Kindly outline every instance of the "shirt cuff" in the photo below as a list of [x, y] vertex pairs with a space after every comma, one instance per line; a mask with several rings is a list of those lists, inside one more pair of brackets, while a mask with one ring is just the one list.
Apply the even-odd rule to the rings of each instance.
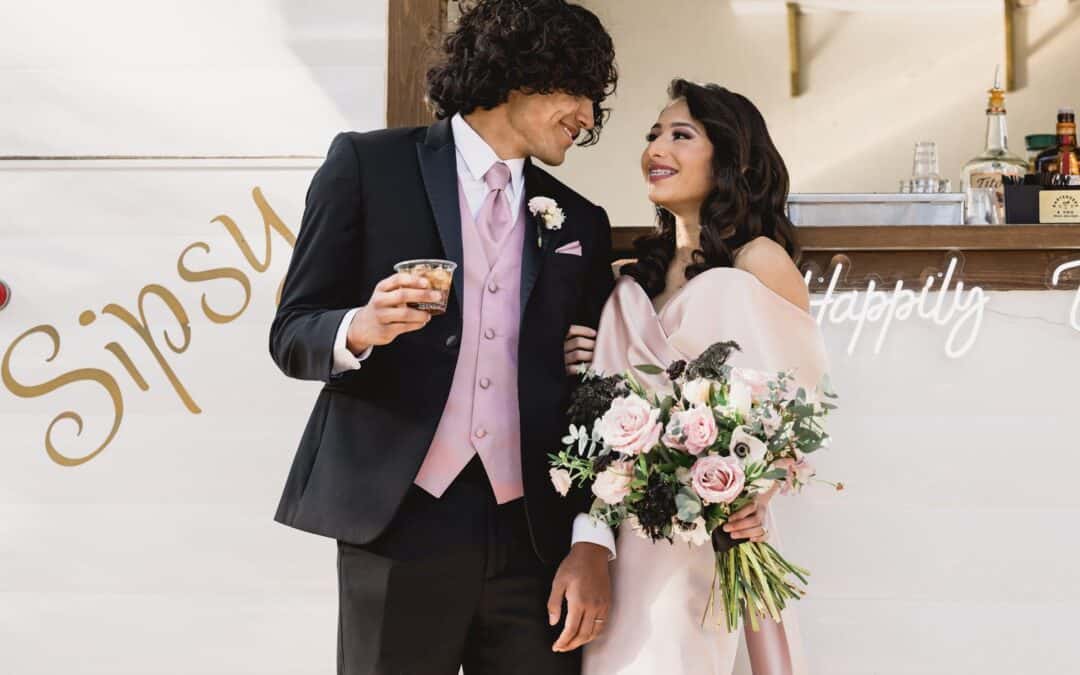
[[605, 547], [609, 550], [609, 561], [616, 559], [616, 550], [614, 534], [609, 526], [596, 520], [588, 514], [580, 513], [575, 518], [572, 530], [572, 544], [583, 542], [591, 543]]
[[355, 370], [361, 368], [361, 362], [367, 359], [373, 351], [372, 346], [359, 355], [353, 354], [347, 347], [347, 332], [354, 316], [360, 308], [354, 308], [345, 314], [339, 326], [335, 339], [333, 350], [333, 365], [330, 374], [337, 375], [346, 371]]

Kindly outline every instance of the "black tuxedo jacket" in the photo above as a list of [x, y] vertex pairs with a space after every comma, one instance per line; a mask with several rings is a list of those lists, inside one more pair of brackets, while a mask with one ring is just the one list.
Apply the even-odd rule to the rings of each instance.
[[[444, 258], [463, 264], [455, 146], [448, 119], [429, 127], [338, 134], [309, 186], [304, 214], [268, 343], [274, 361], [288, 377], [325, 382], [303, 433], [275, 518], [293, 527], [361, 545], [371, 542], [388, 526], [426, 455], [447, 400], [457, 360], [462, 328], [462, 271], [456, 273], [447, 312], [416, 332], [404, 334], [388, 345], [376, 347], [360, 369], [331, 377], [333, 342], [345, 312], [368, 301], [378, 281], [392, 274], [395, 262], [419, 258]], [[557, 452], [567, 427], [565, 412], [572, 379], [565, 375], [563, 343], [571, 322], [595, 327], [612, 286], [610, 228], [606, 213], [528, 161], [523, 172], [527, 200], [537, 195], [553, 198], [567, 215], [562, 230], [548, 231], [531, 215], [527, 220], [522, 269], [522, 305], [518, 380], [525, 503], [534, 547], [542, 560], [555, 563], [569, 548], [573, 516], [588, 509], [590, 497], [581, 490], [564, 499], [551, 488], [547, 453]], [[579, 239], [584, 255], [555, 254], [557, 247]]]

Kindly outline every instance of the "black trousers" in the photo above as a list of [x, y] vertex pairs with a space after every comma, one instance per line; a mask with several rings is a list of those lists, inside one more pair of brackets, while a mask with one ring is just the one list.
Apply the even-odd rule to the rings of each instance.
[[439, 500], [414, 485], [384, 536], [363, 547], [338, 541], [339, 616], [338, 675], [456, 675], [462, 666], [466, 675], [577, 675], [580, 671], [580, 651], [556, 654], [550, 650], [563, 626], [549, 627], [546, 605], [555, 569], [537, 559], [531, 541], [522, 499], [498, 506], [480, 462], [476, 457]]

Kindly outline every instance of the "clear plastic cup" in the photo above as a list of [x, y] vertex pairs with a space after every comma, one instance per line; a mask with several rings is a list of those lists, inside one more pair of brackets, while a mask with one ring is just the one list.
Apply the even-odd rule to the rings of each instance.
[[408, 303], [410, 307], [428, 312], [433, 315], [439, 315], [445, 313], [454, 273], [457, 267], [456, 263], [447, 260], [433, 259], [420, 259], [399, 262], [393, 266], [397, 273], [406, 273], [428, 279], [432, 289], [440, 292], [441, 299], [434, 302]]

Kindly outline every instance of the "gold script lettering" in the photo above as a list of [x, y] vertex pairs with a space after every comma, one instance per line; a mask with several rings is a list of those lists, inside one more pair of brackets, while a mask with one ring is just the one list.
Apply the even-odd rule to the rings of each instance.
[[238, 310], [230, 314], [223, 314], [214, 310], [209, 306], [206, 293], [202, 294], [201, 303], [202, 310], [209, 320], [215, 323], [224, 324], [232, 321], [239, 317], [247, 308], [251, 299], [251, 284], [246, 274], [234, 267], [223, 267], [202, 271], [196, 271], [186, 267], [185, 258], [192, 249], [200, 249], [206, 253], [210, 253], [210, 246], [204, 242], [195, 242], [183, 250], [177, 260], [177, 271], [180, 277], [186, 281], [193, 283], [219, 279], [232, 279], [238, 282], [244, 290], [244, 301]]
[[[265, 199], [260, 188], [256, 186], [252, 191], [252, 197], [263, 218], [265, 243], [265, 252], [263, 262], [256, 258], [253, 250], [232, 218], [224, 214], [216, 217], [211, 221], [221, 223], [232, 237], [248, 262], [257, 272], [261, 273], [267, 270], [271, 262], [272, 257], [271, 246], [271, 230], [277, 231], [291, 247], [295, 247], [296, 236], [284, 223]], [[279, 304], [284, 282], [284, 277], [279, 283], [275, 298], [275, 305]]]
[[46, 395], [72, 383], [81, 382], [96, 382], [108, 393], [112, 402], [114, 414], [112, 427], [104, 441], [90, 453], [81, 457], [71, 457], [59, 452], [53, 441], [53, 430], [60, 420], [72, 420], [76, 426], [76, 437], [82, 434], [83, 420], [77, 412], [68, 410], [58, 414], [49, 425], [45, 433], [45, 445], [48, 456], [56, 463], [65, 466], [76, 466], [92, 459], [108, 446], [119, 430], [124, 409], [121, 391], [116, 381], [108, 372], [94, 368], [82, 368], [70, 371], [38, 385], [26, 385], [15, 380], [10, 371], [11, 356], [21, 341], [33, 334], [45, 334], [52, 342], [52, 354], [45, 359], [49, 363], [59, 354], [60, 338], [56, 329], [50, 325], [39, 325], [28, 330], [15, 339], [5, 353], [0, 368], [0, 374], [6, 387], [16, 396], [23, 398], [34, 398]]
[[[83, 418], [75, 411], [63, 411], [50, 422], [45, 434], [46, 451], [53, 461], [64, 466], [77, 466], [94, 458], [112, 442], [118, 433], [124, 414], [124, 402], [117, 380], [107, 371], [94, 368], [76, 369], [41, 384], [29, 385], [18, 382], [10, 372], [10, 361], [18, 345], [26, 338], [35, 334], [44, 334], [52, 340], [53, 351], [46, 361], [51, 361], [59, 354], [60, 338], [58, 331], [52, 325], [39, 325], [23, 333], [7, 348], [0, 366], [0, 380], [15, 395], [21, 398], [33, 398], [44, 396], [70, 384], [81, 382], [95, 382], [105, 389], [113, 403], [114, 421], [106, 439], [90, 453], [81, 457], [73, 457], [62, 454], [53, 442], [54, 427], [62, 420], [71, 420], [76, 426], [76, 436], [82, 435]], [[162, 332], [167, 346], [174, 354], [182, 354], [190, 347], [192, 335], [188, 314], [174, 293], [160, 283], [143, 286], [138, 296], [138, 317], [117, 303], [111, 303], [102, 308], [102, 313], [113, 315], [133, 330], [148, 348], [186, 408], [195, 415], [202, 412], [173, 370], [153, 337], [145, 311], [145, 302], [148, 295], [157, 296], [173, 314], [182, 332], [182, 340], [177, 344], [166, 330]], [[195, 248], [209, 254], [210, 246], [204, 242], [195, 242], [184, 249], [177, 258], [176, 269], [181, 279], [191, 283], [222, 279], [233, 279], [244, 289], [244, 300], [239, 309], [231, 313], [219, 312], [210, 307], [206, 294], [201, 299], [202, 310], [209, 320], [220, 325], [233, 321], [249, 308], [252, 295], [250, 277], [238, 268], [228, 266], [195, 271], [187, 265], [186, 257]], [[270, 267], [272, 256], [271, 231], [277, 232], [291, 247], [295, 247], [296, 237], [267, 202], [258, 186], [252, 188], [252, 197], [263, 219], [265, 243], [263, 259], [259, 259], [233, 219], [226, 215], [217, 216], [212, 222], [221, 222], [236, 243], [244, 257], [256, 272], [263, 273]], [[105, 347], [120, 363], [141, 391], [149, 390], [149, 385], [125, 350], [118, 342], [110, 341]], [[81, 326], [88, 326], [96, 320], [94, 313], [87, 309], [78, 317]], [[276, 301], [280, 302], [283, 278], [277, 289]]]
[[146, 317], [144, 304], [147, 296], [153, 294], [160, 298], [172, 312], [181, 328], [183, 335], [183, 342], [178, 346], [174, 344], [167, 331], [162, 332], [166, 343], [173, 353], [181, 354], [190, 346], [191, 334], [189, 317], [181, 304], [174, 294], [166, 288], [158, 284], [150, 284], [141, 289], [138, 298], [139, 321], [124, 307], [111, 302], [102, 309], [102, 313], [114, 315], [129, 326], [143, 341], [149, 349], [176, 392], [190, 412], [197, 414], [202, 412], [178, 378], [158, 347], [150, 331]]

